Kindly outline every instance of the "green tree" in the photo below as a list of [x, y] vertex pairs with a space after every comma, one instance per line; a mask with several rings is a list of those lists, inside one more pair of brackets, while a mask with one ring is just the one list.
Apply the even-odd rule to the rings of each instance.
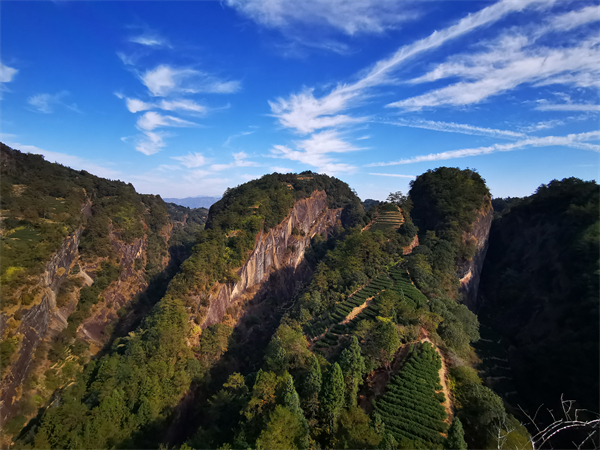
[[340, 357], [339, 362], [341, 368], [344, 376], [346, 400], [346, 404], [348, 407], [355, 406], [357, 402], [357, 396], [359, 385], [362, 384], [362, 377], [366, 370], [364, 358], [361, 354], [361, 349], [356, 336], [352, 336], [350, 346], [343, 351]]
[[314, 419], [317, 415], [319, 408], [319, 394], [321, 390], [322, 382], [322, 375], [320, 365], [317, 357], [312, 355], [309, 371], [304, 381], [302, 401], [304, 409], [307, 413], [309, 418]]
[[450, 450], [467, 450], [467, 444], [464, 438], [464, 432], [461, 421], [458, 417], [455, 417], [450, 427], [448, 432], [448, 436], [445, 444], [443, 449]]
[[299, 449], [309, 449], [309, 433], [308, 424], [300, 405], [300, 399], [294, 385], [292, 377], [288, 372], [284, 377], [286, 380], [284, 391], [284, 406], [297, 417], [299, 422], [301, 425], [301, 429], [295, 439], [295, 443]]
[[260, 450], [294, 450], [298, 449], [295, 438], [303, 432], [302, 425], [299, 420], [299, 418], [288, 409], [281, 405], [277, 405], [274, 411], [270, 416], [266, 428], [260, 434], [256, 442], [256, 448]]
[[356, 449], [375, 448], [382, 439], [370, 425], [370, 419], [360, 407], [356, 406], [352, 406], [340, 414], [338, 431], [337, 436], [337, 440], [338, 448]]
[[336, 363], [326, 372], [320, 396], [321, 402], [321, 409], [324, 425], [327, 431], [331, 433], [335, 431], [339, 415], [343, 407], [345, 398], [345, 386], [342, 371], [338, 363]]

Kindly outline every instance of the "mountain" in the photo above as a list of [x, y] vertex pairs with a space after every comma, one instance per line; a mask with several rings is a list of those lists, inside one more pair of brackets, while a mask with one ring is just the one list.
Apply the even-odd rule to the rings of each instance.
[[164, 201], [167, 202], [172, 203], [194, 209], [195, 208], [209, 208], [213, 204], [218, 201], [221, 197], [200, 196], [195, 197], [177, 198], [165, 198]]
[[[598, 356], [600, 352], [599, 299], [600, 190], [595, 181], [586, 182], [573, 177], [540, 186], [532, 196], [520, 199], [507, 199], [498, 206], [503, 209], [493, 222], [488, 256], [485, 261], [482, 277], [482, 295], [477, 306], [483, 322], [497, 332], [507, 343], [506, 360], [511, 370], [512, 386], [509, 390], [519, 397], [519, 403], [531, 413], [542, 404], [556, 411], [562, 410], [561, 399], [577, 401], [575, 407], [598, 412], [600, 407]], [[545, 419], [552, 419], [547, 413]]]
[[[411, 191], [365, 209], [349, 185], [335, 178], [310, 172], [267, 175], [229, 190], [208, 209], [192, 209], [136, 193], [130, 184], [105, 180], [2, 147], [2, 280], [3, 446], [19, 448], [465, 448], [530, 447], [530, 434], [491, 387], [498, 388], [479, 364], [480, 340], [480, 325], [476, 313], [482, 300], [491, 307], [484, 318], [508, 336], [525, 351], [534, 339], [557, 343], [533, 330], [521, 330], [521, 319], [541, 330], [537, 317], [564, 330], [561, 343], [572, 339], [586, 351], [593, 333], [577, 329], [584, 307], [594, 312], [592, 244], [597, 237], [592, 221], [596, 188], [575, 180], [560, 187], [552, 183], [541, 204], [514, 201], [493, 204], [485, 181], [475, 170], [442, 167], [422, 174], [411, 183]], [[546, 272], [530, 271], [528, 257], [540, 258], [554, 277], [580, 299], [562, 310], [560, 296], [546, 303], [520, 285], [527, 298], [503, 292], [509, 266], [522, 260], [535, 288]], [[592, 381], [571, 391], [580, 397], [595, 392]], [[563, 251], [569, 268], [585, 275], [578, 278], [560, 265]], [[553, 379], [571, 383], [578, 378], [567, 370], [568, 376]], [[524, 381], [534, 383], [537, 375], [523, 370]], [[527, 230], [524, 242], [519, 236], [519, 223]], [[549, 233], [553, 236], [550, 247], [541, 244]], [[586, 378], [592, 365], [580, 364]], [[488, 302], [490, 288], [499, 294]], [[535, 253], [557, 248], [558, 254]], [[521, 304], [533, 298], [531, 309]]]
[[[137, 194], [130, 184], [103, 179], [87, 173], [44, 161], [42, 156], [22, 153], [1, 144], [0, 149], [1, 197], [1, 252], [0, 280], [2, 284], [0, 361], [2, 365], [2, 424], [14, 418], [13, 428], [52, 398], [52, 393], [56, 388], [72, 381], [88, 362], [111, 341], [113, 333], [126, 332], [163, 295], [166, 284], [177, 269], [170, 262], [169, 248], [174, 227], [167, 206], [158, 196]], [[175, 223], [176, 233], [188, 232], [189, 225]]]

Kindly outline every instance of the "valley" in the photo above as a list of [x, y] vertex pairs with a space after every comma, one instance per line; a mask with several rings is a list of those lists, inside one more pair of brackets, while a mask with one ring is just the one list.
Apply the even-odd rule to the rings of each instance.
[[[228, 190], [207, 211], [166, 203], [158, 196], [138, 194], [131, 185], [96, 177], [2, 146], [2, 310], [2, 448], [253, 448], [268, 449], [357, 448], [421, 449], [538, 448], [518, 404], [531, 411], [541, 403], [556, 401], [560, 390], [589, 410], [597, 412], [597, 369], [586, 355], [597, 355], [597, 291], [597, 183], [571, 179], [541, 187], [535, 195], [501, 208], [476, 170], [439, 167], [415, 178], [408, 196], [390, 195], [391, 201], [374, 204], [366, 211], [351, 187], [336, 178], [311, 172], [266, 175]], [[567, 439], [583, 438], [589, 427], [583, 427]], [[556, 374], [541, 381], [537, 370]]]

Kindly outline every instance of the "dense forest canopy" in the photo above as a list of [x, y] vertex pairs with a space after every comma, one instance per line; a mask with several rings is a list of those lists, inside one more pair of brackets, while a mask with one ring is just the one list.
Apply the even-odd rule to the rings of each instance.
[[562, 394], [565, 399], [576, 400], [578, 406], [599, 412], [598, 361], [600, 335], [598, 322], [599, 308], [600, 189], [594, 181], [587, 182], [576, 178], [566, 178], [540, 186], [532, 196], [521, 199], [507, 199], [502, 206], [501, 214], [492, 227], [489, 252], [484, 266], [482, 284], [484, 300], [482, 312], [488, 322], [510, 340], [512, 347], [509, 357], [518, 390], [530, 410], [534, 410], [541, 404], [557, 407]]
[[[515, 361], [531, 361], [538, 354], [544, 358], [522, 366], [522, 387], [531, 390], [530, 402], [542, 400], [532, 383], [540, 378], [527, 370], [550, 370], [545, 361], [560, 365], [560, 357], [576, 364], [587, 384], [570, 388], [574, 397], [597, 388], [597, 374], [592, 364], [581, 363], [588, 351], [597, 354], [597, 330], [590, 321], [598, 311], [598, 185], [570, 178], [541, 187], [532, 198], [491, 202], [489, 190], [477, 171], [442, 167], [415, 178], [408, 195], [393, 191], [386, 202], [366, 202], [368, 212], [347, 184], [328, 176], [305, 172], [298, 174], [271, 174], [229, 190], [208, 211], [165, 204], [159, 197], [138, 195], [131, 185], [101, 179], [4, 148], [2, 190], [3, 241], [20, 227], [41, 227], [49, 217], [61, 227], [61, 239], [83, 226], [80, 252], [102, 260], [91, 286], [81, 287], [77, 309], [47, 355], [55, 364], [46, 379], [54, 394], [40, 407], [38, 416], [19, 432], [24, 422], [10, 423], [18, 448], [221, 448], [294, 449], [327, 448], [459, 449], [508, 447], [531, 448], [528, 433], [497, 394], [485, 385], [475, 367], [479, 360], [473, 346], [481, 338], [478, 317], [460, 302], [458, 270], [477, 251], [465, 238], [479, 218], [494, 208], [497, 245], [490, 250], [492, 271], [502, 275], [488, 278], [489, 305], [496, 305], [506, 333], [517, 331]], [[341, 209], [341, 220], [330, 235], [315, 235], [304, 254], [308, 279], [284, 299], [263, 291], [245, 304], [229, 307], [248, 310], [201, 329], [213, 286], [236, 283], [238, 271], [254, 247], [257, 235], [279, 225], [297, 201], [309, 197], [316, 191], [326, 191], [328, 208]], [[184, 261], [169, 285], [154, 292], [160, 299], [139, 325], [113, 337], [104, 352], [91, 361], [81, 358], [75, 367], [64, 363], [65, 356], [82, 354], [73, 339], [78, 325], [101, 298], [103, 290], [120, 276], [119, 266], [107, 244], [109, 223], [125, 243], [140, 238], [147, 227], [157, 239], [163, 226], [173, 224], [169, 251]], [[545, 379], [546, 398], [557, 388], [582, 378], [568, 368]], [[566, 330], [562, 335], [536, 324], [534, 312], [543, 298], [550, 298], [547, 323]], [[527, 312], [533, 329], [518, 334], [522, 324], [509, 320], [515, 309]], [[43, 210], [56, 199], [65, 199], [63, 210]], [[166, 247], [152, 246], [149, 236], [148, 248], [162, 258]], [[81, 204], [91, 200], [91, 216], [81, 213]], [[13, 341], [3, 340], [3, 359], [10, 352]], [[49, 247], [39, 259], [40, 265], [56, 250]], [[525, 239], [537, 242], [534, 251], [526, 251]], [[25, 216], [29, 196], [37, 207]], [[570, 355], [567, 342], [579, 346]], [[63, 377], [64, 367], [70, 367], [70, 377]], [[149, 257], [148, 276], [155, 272]], [[52, 187], [48, 180], [64, 180]]]

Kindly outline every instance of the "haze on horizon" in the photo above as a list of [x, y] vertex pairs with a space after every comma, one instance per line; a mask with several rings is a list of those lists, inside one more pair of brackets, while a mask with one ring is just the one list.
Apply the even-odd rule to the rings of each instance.
[[361, 198], [384, 199], [390, 191], [407, 191], [409, 182], [424, 171], [444, 165], [478, 170], [496, 197], [529, 195], [542, 183], [573, 176], [588, 180], [598, 178], [600, 145], [600, 2], [596, 1], [387, 1], [335, 1], [315, 0], [294, 4], [281, 0], [228, 0], [221, 2], [2, 2], [0, 88], [3, 119], [0, 140], [18, 150], [43, 154], [46, 159], [109, 178], [131, 182], [139, 192], [175, 198], [222, 195], [224, 190], [271, 172], [300, 172], [307, 170], [337, 176], [356, 190]]

